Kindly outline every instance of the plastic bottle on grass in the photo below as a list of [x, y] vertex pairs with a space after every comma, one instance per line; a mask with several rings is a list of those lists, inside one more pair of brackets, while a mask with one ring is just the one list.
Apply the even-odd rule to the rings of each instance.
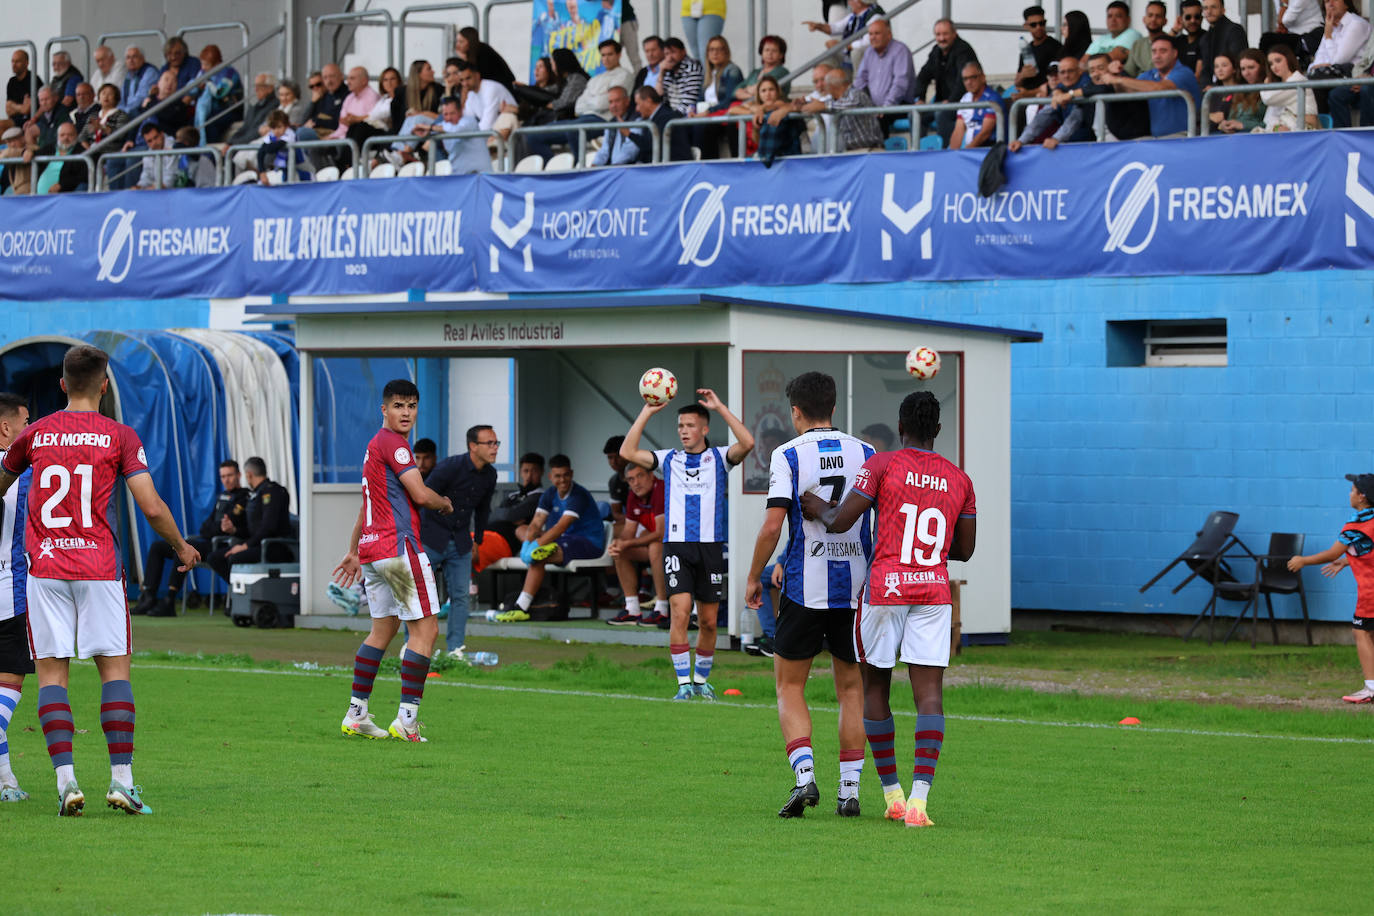
[[475, 666], [481, 666], [488, 667], [498, 665], [499, 658], [496, 652], [480, 652], [466, 653], [464, 657], [466, 661]]

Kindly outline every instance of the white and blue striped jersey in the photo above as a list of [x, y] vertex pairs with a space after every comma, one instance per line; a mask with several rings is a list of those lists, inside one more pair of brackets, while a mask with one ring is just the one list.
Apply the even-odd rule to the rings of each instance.
[[[24, 542], [27, 494], [32, 477], [32, 470], [26, 470], [7, 492], [0, 504], [0, 620], [6, 620], [25, 614], [27, 609], [26, 598], [27, 564]], [[0, 449], [0, 459], [4, 456], [6, 450]]]
[[665, 484], [665, 542], [704, 543], [720, 543], [728, 540], [727, 475], [732, 465], [727, 461], [727, 447], [710, 447], [699, 453], [689, 453], [681, 449], [660, 449], [653, 452], [660, 467]]
[[801, 514], [800, 494], [812, 490], [828, 501], [842, 499], [874, 449], [867, 443], [831, 427], [811, 430], [776, 448], [772, 454], [767, 506], [787, 508], [789, 521], [789, 538], [783, 553], [784, 594], [798, 604], [811, 609], [853, 609], [866, 581], [872, 546], [869, 512], [846, 533], [829, 533], [820, 521], [806, 521]]

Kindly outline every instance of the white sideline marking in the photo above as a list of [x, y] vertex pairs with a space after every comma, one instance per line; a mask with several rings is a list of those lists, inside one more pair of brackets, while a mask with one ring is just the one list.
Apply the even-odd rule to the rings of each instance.
[[[1374, 738], [1329, 737], [1247, 733], [1212, 730], [1119, 725], [1111, 723], [1077, 722], [1006, 717], [946, 714], [946, 718], [958, 721], [1000, 724], [1108, 730], [1126, 733], [1143, 733], [1333, 744], [1374, 745]], [[535, 694], [664, 703], [673, 702], [671, 698], [533, 687], [468, 683], [438, 679], [427, 684], [426, 689], [436, 686]], [[135, 668], [192, 672], [216, 672], [307, 677], [337, 676], [348, 677], [352, 673], [342, 668], [336, 671], [320, 671], [282, 670], [150, 663], [139, 663]], [[723, 701], [714, 705], [719, 707], [776, 710], [776, 704]], [[811, 706], [813, 712], [839, 713], [837, 706]], [[378, 676], [378, 681], [399, 682], [399, 676]], [[896, 713], [897, 717], [914, 718], [914, 713]]]

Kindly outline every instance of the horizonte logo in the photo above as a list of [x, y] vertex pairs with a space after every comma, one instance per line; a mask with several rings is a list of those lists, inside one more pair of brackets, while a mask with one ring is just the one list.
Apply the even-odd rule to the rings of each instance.
[[34, 230], [6, 231], [0, 230], [0, 257], [34, 257], [75, 254], [75, 229], [38, 229]]

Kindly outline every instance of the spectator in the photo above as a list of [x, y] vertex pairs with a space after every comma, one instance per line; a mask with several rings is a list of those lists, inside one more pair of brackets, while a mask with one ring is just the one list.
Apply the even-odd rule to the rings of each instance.
[[[45, 194], [65, 190], [58, 184], [65, 171], [67, 180], [66, 190], [75, 191], [87, 185], [86, 165], [79, 161], [65, 163], [58, 161], [48, 162], [40, 167], [33, 192], [37, 194]], [[36, 154], [64, 156], [82, 152], [77, 142], [77, 132], [71, 121], [67, 120], [59, 124], [55, 132], [53, 143], [40, 145]]]
[[[194, 113], [192, 108], [179, 102], [175, 102], [160, 110], [154, 116], [166, 133], [174, 133], [182, 127], [189, 125], [193, 121]], [[178, 91], [175, 84], [176, 76], [172, 71], [166, 71], [159, 76], [157, 82], [140, 107], [139, 114], [145, 114]]]
[[336, 64], [328, 63], [321, 68], [318, 88], [314, 77], [309, 81], [313, 101], [307, 112], [306, 119], [302, 127], [309, 130], [310, 134], [302, 134], [302, 139], [317, 139], [321, 136], [328, 136], [339, 128], [339, 117], [347, 92], [343, 82], [343, 73]]
[[1106, 14], [1108, 34], [1099, 36], [1089, 45], [1086, 54], [1107, 53], [1112, 60], [1125, 63], [1135, 42], [1142, 36], [1130, 26], [1130, 5], [1123, 0], [1113, 0], [1107, 5]]
[[275, 78], [267, 71], [256, 75], [254, 82], [254, 99], [245, 103], [241, 120], [233, 133], [226, 137], [221, 152], [227, 151], [227, 146], [253, 143], [260, 138], [260, 128], [265, 127], [267, 117], [278, 106], [275, 94], [277, 87]]
[[[521, 556], [529, 566], [522, 590], [508, 620], [529, 620], [527, 612], [543, 581], [546, 563], [563, 564], [571, 561], [595, 559], [603, 553], [605, 546], [605, 530], [594, 500], [587, 490], [574, 482], [570, 460], [564, 455], [556, 455], [549, 461], [552, 486], [544, 492], [529, 528]], [[645, 87], [639, 91], [652, 91]]]
[[[640, 56], [637, 15], [630, 0], [622, 0], [622, 12], [619, 36], [619, 40], [623, 45], [625, 54], [629, 59], [629, 70], [633, 74], [641, 68], [642, 64]], [[603, 36], [602, 41], [616, 36]]]
[[833, 36], [824, 43], [827, 48], [834, 47], [857, 33], [861, 36], [849, 47], [851, 52], [863, 53], [870, 45], [866, 27], [872, 17], [886, 15], [881, 7], [869, 0], [847, 0], [849, 15], [839, 22], [819, 21], [806, 21], [802, 23], [811, 31]]
[[1276, 31], [1261, 35], [1259, 50], [1265, 54], [1276, 43], [1288, 44], [1299, 59], [1310, 59], [1316, 52], [1324, 36], [1324, 25], [1325, 19], [1324, 0], [1278, 0], [1278, 21], [1275, 25]]
[[[848, 75], [843, 68], [829, 69], [824, 78], [825, 99], [810, 102], [800, 105], [798, 110], [805, 112], [831, 111], [840, 112], [854, 108], [873, 107], [873, 101], [866, 90], [854, 87]], [[833, 129], [838, 131], [837, 152], [847, 152], [883, 148], [883, 134], [877, 116], [866, 114], [835, 117], [832, 121]]]
[[1175, 40], [1180, 62], [1186, 68], [1195, 73], [1201, 57], [1201, 40], [1204, 33], [1202, 29], [1203, 14], [1201, 0], [1183, 0], [1180, 4], [1180, 12], [1171, 35]]
[[1019, 136], [1009, 144], [1009, 150], [1015, 154], [1025, 145], [1043, 141], [1045, 149], [1054, 149], [1062, 142], [1089, 142], [1093, 140], [1091, 106], [1072, 103], [1074, 98], [1081, 98], [1092, 82], [1082, 71], [1078, 58], [1066, 56], [1058, 62], [1057, 75], [1051, 79], [1055, 85], [1051, 94], [1052, 104], [1041, 107]]
[[574, 115], [577, 101], [588, 85], [588, 76], [574, 52], [566, 47], [553, 50], [551, 57], [561, 88], [558, 96], [548, 104], [546, 117], [543, 122], [571, 119]]
[[[1177, 47], [1169, 36], [1162, 36], [1154, 40], [1151, 49], [1153, 68], [1140, 74], [1139, 78], [1130, 78], [1119, 72], [1110, 74], [1108, 80], [1118, 91], [1139, 92], [1179, 89], [1190, 93], [1196, 105], [1200, 106], [1200, 91], [1194, 74], [1179, 63]], [[1188, 107], [1181, 98], [1161, 98], [1148, 100], [1151, 133], [1156, 138], [1186, 135], [1189, 127]]]
[[812, 68], [811, 77], [812, 91], [801, 100], [803, 104], [818, 101], [825, 102], [831, 98], [826, 83], [826, 78], [831, 70], [835, 68], [831, 62], [821, 61]]
[[[1259, 92], [1237, 92], [1229, 95], [1229, 103], [1222, 117], [1218, 118], [1219, 113], [1214, 112], [1209, 116], [1223, 133], [1247, 133], [1263, 125], [1265, 106]], [[1254, 49], [1248, 49], [1241, 54], [1237, 68], [1243, 84], [1252, 85], [1268, 82], [1272, 79], [1264, 54]]]
[[735, 90], [735, 99], [748, 103], [752, 102], [756, 96], [755, 86], [765, 75], [779, 81], [788, 74], [785, 64], [787, 45], [783, 38], [773, 35], [767, 35], [761, 39], [758, 48], [761, 65], [755, 68]]
[[[186, 538], [202, 556], [209, 556], [214, 538], [227, 535], [243, 539], [248, 538], [247, 521], [245, 511], [250, 491], [242, 486], [238, 462], [229, 459], [221, 462], [218, 471], [222, 489], [210, 514], [200, 526], [198, 537]], [[173, 562], [168, 587], [167, 597], [160, 601], [157, 596], [161, 585], [163, 570], [168, 560], [176, 560], [176, 554], [165, 540], [157, 540], [149, 548], [138, 602], [131, 610], [131, 614], [164, 617], [176, 616], [175, 601], [187, 574], [176, 569], [177, 564]]]
[[[793, 106], [796, 111], [810, 114], [828, 111], [832, 98], [825, 79], [834, 66], [830, 61], [820, 61], [812, 68], [811, 75], [812, 90], [800, 100], [793, 99]], [[831, 116], [816, 118], [816, 127], [809, 135], [812, 152], [829, 152], [829, 142], [828, 135], [833, 134], [841, 119]], [[843, 141], [838, 141], [838, 147], [843, 148]]]
[[70, 113], [70, 119], [76, 127], [79, 138], [89, 120], [99, 114], [100, 107], [96, 100], [95, 90], [89, 83], [81, 82], [74, 88], [75, 98], [75, 106]]
[[[422, 480], [427, 481], [429, 475], [434, 469], [437, 463], [437, 445], [433, 439], [427, 438], [422, 438], [416, 441], [412, 449], [412, 453], [417, 468], [421, 474]], [[387, 68], [397, 72], [399, 78], [399, 71], [395, 71], [394, 68]]]
[[603, 446], [603, 453], [613, 473], [608, 482], [609, 520], [617, 524], [624, 520], [626, 503], [629, 497], [630, 489], [625, 470], [629, 464], [619, 453], [620, 447], [624, 440], [624, 436], [610, 436]]
[[577, 97], [573, 113], [580, 118], [594, 117], [600, 120], [608, 120], [611, 115], [608, 95], [611, 87], [620, 87], [628, 95], [634, 84], [634, 74], [622, 64], [622, 46], [617, 40], [612, 39], [601, 42], [599, 49], [603, 71], [590, 78], [581, 94]]
[[[645, 85], [636, 90], [634, 94], [635, 107], [640, 120], [651, 121], [659, 128], [660, 137], [669, 144], [668, 155], [669, 161], [685, 161], [692, 158], [688, 141], [687, 131], [680, 129], [668, 133], [667, 124], [678, 117], [678, 113], [667, 106], [662, 96], [651, 86]], [[630, 138], [639, 150], [635, 161], [652, 162], [652, 136], [646, 128], [633, 128], [630, 133]]]
[[[449, 161], [451, 174], [473, 174], [491, 170], [491, 158], [484, 137], [430, 140], [438, 144], [437, 157]], [[463, 103], [460, 98], [450, 96], [443, 99], [440, 104], [440, 121], [430, 128], [435, 133], [452, 133], [477, 131], [477, 122], [473, 116], [463, 114]]]
[[254, 154], [260, 183], [264, 185], [270, 184], [268, 172], [279, 169], [284, 174], [288, 167], [288, 154], [294, 154], [300, 180], [310, 180], [309, 174], [302, 174], [300, 167], [308, 160], [304, 150], [296, 149], [290, 151], [287, 145], [301, 139], [305, 129], [297, 131], [291, 127], [285, 114], [278, 110], [269, 114], [266, 124], [267, 129], [258, 148]]
[[1082, 58], [1086, 55], [1088, 46], [1092, 43], [1091, 27], [1087, 15], [1080, 11], [1074, 10], [1065, 14], [1061, 25], [1064, 56], [1072, 56]]
[[[1220, 88], [1242, 84], [1239, 68], [1238, 60], [1228, 54], [1217, 55], [1212, 67], [1213, 80], [1205, 89]], [[1224, 118], [1225, 113], [1234, 97], [1234, 92], [1223, 95], [1204, 96], [1204, 115], [1215, 124]]]
[[1227, 53], [1235, 58], [1248, 47], [1248, 39], [1244, 27], [1226, 17], [1223, 0], [1204, 0], [1203, 11], [1209, 27], [1199, 40], [1198, 57], [1194, 70], [1198, 85], [1208, 85], [1212, 82], [1215, 57]]
[[[1358, 86], [1338, 87], [1329, 93], [1328, 102], [1334, 128], [1344, 128], [1352, 126], [1351, 108], [1359, 107], [1361, 125], [1374, 125], [1374, 86], [1367, 85], [1363, 87]], [[1361, 77], [1374, 73], [1374, 33], [1366, 42], [1352, 68], [1352, 76]]]
[[[474, 541], [480, 545], [486, 530], [497, 474], [494, 464], [500, 444], [491, 426], [477, 425], [466, 431], [467, 454], [449, 457], [436, 464], [426, 480], [427, 487], [452, 501], [452, 512], [444, 515], [429, 509], [422, 510], [420, 537], [431, 566], [445, 577], [450, 608], [447, 625], [447, 648], [449, 657], [460, 659], [465, 642], [473, 561], [472, 556]], [[457, 109], [456, 100], [446, 99], [442, 106], [452, 111]]]
[[[1267, 90], [1263, 93], [1266, 107], [1263, 124], [1251, 132], [1286, 132], [1298, 129], [1298, 88]], [[1267, 57], [1275, 82], [1292, 83], [1306, 81], [1306, 77], [1299, 68], [1296, 56], [1288, 45], [1278, 44], [1271, 48]], [[1305, 101], [1305, 125], [1309, 130], [1318, 126], [1315, 97], [1308, 88]]]
[[905, 44], [893, 38], [890, 24], [884, 17], [871, 19], [867, 27], [870, 46], [856, 70], [853, 85], [867, 92], [876, 106], [891, 106], [911, 103], [917, 94], [911, 51]]
[[[350, 128], [354, 125], [366, 126], [367, 119], [381, 98], [380, 94], [370, 86], [370, 76], [364, 67], [353, 67], [349, 71], [346, 83], [350, 90], [340, 109], [339, 126], [329, 135], [331, 139], [342, 139], [349, 135]], [[426, 69], [430, 76], [430, 85], [433, 85], [433, 70], [426, 65]]]
[[[802, 122], [798, 119], [788, 117], [793, 111], [793, 107], [776, 79], [765, 76], [757, 84], [757, 97], [751, 109], [754, 115], [754, 124], [757, 135], [757, 158], [768, 167], [779, 157], [800, 154], [800, 139], [803, 132]], [[865, 59], [869, 57], [876, 46], [876, 41]]]
[[657, 87], [666, 100], [667, 105], [681, 116], [687, 116], [696, 111], [697, 104], [703, 97], [703, 68], [699, 62], [689, 57], [686, 46], [678, 38], [669, 38], [664, 43], [664, 60], [660, 73], [660, 81]]
[[201, 62], [196, 58], [190, 56], [189, 49], [184, 39], [175, 35], [166, 40], [163, 48], [165, 63], [158, 74], [172, 73], [175, 78], [175, 89], [182, 89], [202, 73]]
[[711, 39], [722, 34], [727, 10], [726, 0], [682, 0], [680, 14], [684, 37], [686, 41], [685, 53], [689, 59], [698, 60], [702, 57], [701, 51]]
[[[392, 133], [394, 125], [403, 124], [405, 119], [406, 101], [400, 72], [395, 67], [386, 67], [378, 77], [377, 97], [371, 109], [361, 120], [355, 120], [347, 125], [345, 136], [361, 147], [368, 138]], [[378, 149], [378, 162], [381, 153]]]
[[506, 494], [490, 512], [488, 530], [515, 539], [516, 543], [525, 541], [527, 533], [525, 528], [532, 519], [545, 488], [543, 482], [545, 463], [543, 456], [532, 451], [521, 455], [518, 468], [518, 485]]
[[35, 81], [40, 88], [44, 85], [42, 80], [31, 74], [29, 68], [29, 55], [24, 49], [17, 49], [12, 54], [11, 61], [13, 74], [7, 84], [6, 107], [6, 120], [2, 123], [8, 126], [23, 126], [33, 113], [33, 100], [30, 95]]
[[437, 83], [435, 73], [427, 60], [416, 60], [411, 64], [405, 90], [406, 119], [397, 133], [408, 133], [417, 124], [427, 124], [437, 120], [439, 101], [442, 97], [442, 87]]
[[[1106, 128], [1114, 139], [1123, 141], [1136, 139], [1150, 135], [1150, 109], [1147, 101], [1130, 101], [1104, 105], [1104, 119]], [[1092, 85], [1075, 91], [1080, 97], [1089, 98], [1102, 94], [1111, 94], [1117, 91], [1111, 80], [1121, 72], [1122, 65], [1110, 59], [1107, 54], [1089, 56], [1088, 69]]]
[[644, 39], [642, 45], [645, 63], [636, 74], [634, 86], [636, 90], [643, 85], [658, 86], [664, 55], [663, 41], [659, 36], [651, 35]]
[[[518, 102], [517, 116], [522, 124], [529, 123], [559, 95], [561, 88], [554, 70], [552, 59], [548, 57], [542, 57], [534, 63], [534, 84], [527, 84], [517, 81], [512, 92]], [[461, 96], [461, 86], [455, 94]], [[448, 79], [446, 66], [446, 83]]]
[[84, 78], [80, 71], [73, 67], [69, 52], [61, 49], [53, 53], [51, 63], [50, 87], [59, 98], [61, 104], [69, 110], [76, 106], [75, 94], [77, 86], [83, 82]]
[[201, 145], [199, 129], [191, 126], [184, 126], [177, 131], [173, 148], [188, 150], [176, 159], [177, 170], [173, 187], [214, 187], [220, 182], [212, 156], [191, 151]]
[[38, 109], [33, 121], [38, 125], [39, 135], [39, 146], [50, 147], [56, 143], [56, 135], [58, 127], [61, 123], [70, 123], [70, 110], [60, 104], [60, 99], [54, 91], [45, 86], [38, 91]]
[[[1326, 0], [1326, 15], [1323, 36], [1307, 72], [1307, 79], [1317, 80], [1347, 78], [1352, 74], [1355, 62], [1371, 33], [1371, 24], [1357, 14], [1356, 0]], [[1329, 89], [1313, 90], [1321, 113], [1327, 113]]]
[[[441, 94], [441, 98], [450, 96], [461, 97], [461, 86], [460, 71], [461, 59], [455, 56], [447, 59], [444, 64]], [[523, 85], [517, 82], [517, 85]]]
[[731, 50], [727, 40], [722, 36], [716, 36], [707, 43], [702, 100], [707, 103], [709, 113], [724, 111], [734, 97], [735, 90], [743, 83], [744, 76], [740, 68], [732, 60]]
[[1151, 0], [1147, 3], [1142, 20], [1146, 33], [1133, 44], [1123, 70], [1127, 76], [1135, 77], [1152, 67], [1150, 48], [1154, 39], [1168, 34], [1164, 31], [1167, 20], [1167, 8], [1162, 0]]
[[118, 89], [122, 86], [125, 74], [125, 70], [123, 64], [119, 62], [112, 50], [107, 45], [100, 45], [94, 50], [93, 57], [94, 68], [89, 81], [98, 93], [101, 86], [108, 84], [113, 85]]
[[232, 566], [263, 561], [275, 562], [281, 558], [271, 550], [265, 558], [262, 543], [265, 539], [292, 538], [292, 531], [289, 513], [289, 493], [284, 487], [268, 479], [265, 462], [260, 457], [250, 457], [243, 464], [244, 476], [251, 491], [245, 508], [248, 536], [245, 540], [226, 549], [212, 552], [205, 562], [228, 584]]
[[958, 110], [957, 122], [951, 136], [950, 146], [955, 149], [990, 146], [995, 137], [996, 119], [992, 107], [1000, 108], [1000, 95], [988, 87], [981, 65], [973, 61], [964, 67], [963, 79], [966, 89], [959, 102], [987, 102], [989, 107]]
[[[632, 139], [630, 129], [611, 127], [604, 131], [600, 148], [596, 152], [592, 161], [592, 166], [624, 165], [650, 161], [651, 149], [644, 149]], [[627, 120], [630, 107], [630, 96], [621, 86], [613, 86], [608, 94], [608, 102], [610, 109], [610, 122], [623, 122]]]
[[[617, 523], [616, 534], [609, 550], [625, 600], [625, 611], [606, 622], [612, 625], [655, 625], [669, 610], [662, 561], [664, 525], [664, 482], [650, 471], [637, 465], [629, 465], [625, 472], [626, 482], [626, 512]], [[640, 573], [639, 566], [647, 563], [653, 579], [655, 594], [655, 610], [649, 619], [641, 618], [639, 592]]]
[[[963, 93], [962, 74], [965, 64], [978, 61], [977, 55], [969, 44], [959, 37], [952, 21], [944, 17], [934, 23], [935, 46], [915, 79], [914, 101], [925, 102], [929, 87], [934, 86], [934, 102], [956, 101]], [[942, 111], [933, 119], [938, 133], [947, 147], [956, 118], [953, 111]], [[928, 128], [932, 120], [928, 114], [921, 118], [923, 131]], [[876, 101], [879, 95], [870, 91]], [[856, 78], [856, 86], [862, 84]]]
[[113, 83], [104, 83], [98, 93], [98, 111], [96, 115], [87, 119], [78, 137], [83, 146], [93, 148], [129, 120], [129, 115], [119, 107], [120, 95], [119, 87]]
[[[169, 155], [147, 156], [142, 158], [140, 175], [134, 187], [141, 190], [172, 188], [175, 183], [177, 162], [175, 157]], [[143, 122], [140, 131], [144, 144], [149, 151], [156, 151], [171, 148], [162, 129], [155, 119]]]
[[872, 445], [876, 451], [883, 452], [892, 450], [896, 442], [896, 435], [889, 425], [882, 423], [875, 423], [863, 428], [860, 432], [860, 438]]
[[[196, 100], [194, 122], [199, 130], [201, 144], [218, 143], [231, 124], [228, 113], [244, 99], [244, 91], [240, 75], [233, 67], [224, 66], [207, 79], [200, 89]], [[206, 44], [199, 57], [202, 72], [209, 74], [223, 63], [222, 53], [216, 44]]]
[[495, 130], [508, 137], [510, 132], [517, 124], [513, 114], [505, 110], [505, 106], [515, 107], [515, 99], [508, 89], [497, 81], [484, 79], [479, 71], [469, 65], [460, 70], [465, 93], [463, 115], [472, 117], [476, 122], [480, 131]]
[[484, 80], [494, 81], [510, 92], [515, 84], [514, 74], [505, 59], [496, 51], [480, 39], [477, 29], [469, 26], [459, 30], [455, 40], [455, 54], [470, 65], [475, 67]]
[[[310, 115], [311, 104], [303, 100], [298, 82], [291, 79], [284, 79], [277, 85], [276, 96], [279, 110], [286, 114], [290, 125], [296, 127], [303, 125]], [[322, 76], [317, 72], [311, 76], [312, 90], [317, 88], [323, 92]], [[263, 127], [259, 130], [260, 135], [266, 132], [265, 121]]]
[[1014, 97], [1027, 97], [1046, 84], [1052, 64], [1064, 56], [1063, 46], [1048, 34], [1046, 11], [1039, 5], [1027, 7], [1023, 12], [1023, 24], [1029, 38], [1021, 39], [1015, 85], [1020, 92]]
[[[0, 173], [0, 195], [26, 195], [30, 193], [33, 167], [25, 163], [6, 163]], [[26, 149], [25, 129], [15, 126], [10, 126], [4, 130], [0, 137], [5, 144], [4, 157], [10, 159], [18, 159], [24, 156]]]

